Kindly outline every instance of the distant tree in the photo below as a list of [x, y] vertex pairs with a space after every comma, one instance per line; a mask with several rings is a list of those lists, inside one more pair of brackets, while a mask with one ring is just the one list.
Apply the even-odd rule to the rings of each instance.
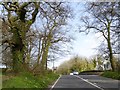
[[62, 73], [69, 74], [71, 72], [76, 71], [80, 72], [88, 70], [93, 70], [94, 69], [93, 64], [91, 61], [85, 58], [79, 57], [80, 56], [76, 56], [72, 58], [68, 61], [64, 62], [58, 67], [57, 71], [58, 73]]
[[92, 61], [94, 69], [96, 66], [96, 58], [93, 58]]

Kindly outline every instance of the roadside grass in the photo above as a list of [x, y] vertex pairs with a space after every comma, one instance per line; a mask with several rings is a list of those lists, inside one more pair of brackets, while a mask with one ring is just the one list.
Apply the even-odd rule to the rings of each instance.
[[48, 88], [48, 85], [52, 83], [54, 81], [60, 76], [54, 73], [47, 73], [46, 75], [42, 76], [43, 75], [37, 76], [35, 76], [29, 73], [22, 73], [22, 74], [9, 79], [10, 80], [7, 80], [3, 81], [3, 85], [2, 83], [3, 87], [2, 85], [3, 90], [7, 88], [10, 88], [8, 89], [12, 88], [12, 90], [14, 89], [15, 90], [18, 88], [24, 88], [24, 90], [29, 88], [31, 90], [32, 90], [32, 88], [36, 90], [38, 87], [39, 89], [40, 90], [45, 90], [43, 89]]
[[120, 80], [120, 72], [114, 72], [110, 71], [106, 71], [102, 73], [101, 76], [114, 79]]

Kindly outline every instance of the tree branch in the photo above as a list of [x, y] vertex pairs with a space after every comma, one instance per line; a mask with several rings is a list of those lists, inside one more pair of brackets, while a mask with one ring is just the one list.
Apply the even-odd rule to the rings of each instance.
[[22, 9], [26, 7], [27, 6], [33, 2], [24, 2], [20, 7], [20, 9]]
[[32, 19], [31, 20], [33, 24], [35, 21], [36, 16], [37, 16], [40, 3], [41, 2], [36, 3], [38, 2], [35, 2], [35, 9], [33, 13], [32, 14]]
[[7, 11], [14, 11], [16, 10], [7, 6], [7, 2], [4, 3], [2, 3], [2, 4]]
[[62, 37], [57, 40], [51, 41], [51, 43], [56, 43], [63, 40], [63, 37]]
[[0, 52], [0, 54], [7, 50], [10, 46], [7, 46], [5, 49]]

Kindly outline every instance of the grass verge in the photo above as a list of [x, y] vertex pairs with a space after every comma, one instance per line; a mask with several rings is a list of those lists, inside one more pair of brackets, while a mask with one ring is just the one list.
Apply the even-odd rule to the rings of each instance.
[[29, 87], [29, 90], [34, 90], [31, 88], [34, 88], [36, 90], [38, 87], [39, 89], [40, 90], [45, 90], [43, 89], [48, 88], [48, 85], [52, 83], [54, 81], [60, 76], [54, 73], [49, 73], [43, 76], [44, 75], [36, 76], [35, 76], [29, 73], [22, 73], [22, 74], [9, 79], [10, 80], [7, 80], [3, 81], [3, 90], [7, 88], [10, 88], [8, 89], [13, 88], [10, 90], [14, 90], [12, 89], [16, 90], [16, 88], [24, 88], [23, 90], [25, 90], [26, 87], [27, 90]]
[[120, 72], [114, 72], [110, 71], [106, 71], [104, 72], [100, 75], [108, 78], [110, 78], [120, 80]]

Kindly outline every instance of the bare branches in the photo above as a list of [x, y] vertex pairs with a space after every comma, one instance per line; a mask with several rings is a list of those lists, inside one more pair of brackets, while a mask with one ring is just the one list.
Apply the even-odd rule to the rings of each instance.
[[[15, 11], [16, 10], [16, 8], [11, 8], [8, 6], [9, 4], [8, 2], [2, 3], [2, 4], [5, 8], [7, 11]], [[10, 3], [11, 4], [11, 3]]]
[[[101, 35], [106, 39], [107, 43], [108, 52], [107, 52], [109, 55], [110, 60], [113, 71], [115, 69], [114, 67], [113, 54], [112, 56], [113, 52], [112, 54], [113, 48], [113, 46], [111, 41], [114, 41], [112, 36], [114, 36], [113, 30], [114, 31], [116, 31], [117, 25], [116, 22], [117, 24], [118, 20], [115, 20], [117, 15], [115, 14], [116, 10], [116, 8], [115, 10], [116, 5], [113, 1], [112, 3], [110, 2], [104, 2], [106, 3], [101, 2], [96, 5], [93, 3], [89, 5], [91, 6], [90, 9], [88, 11], [93, 18], [92, 19], [88, 21], [89, 20], [85, 20], [87, 21], [83, 20], [85, 24], [85, 26], [86, 30], [91, 29], [93, 29], [103, 34]], [[112, 27], [114, 24], [116, 27]]]
[[20, 9], [22, 9], [26, 7], [33, 2], [24, 2], [20, 7], [19, 5]]
[[35, 19], [38, 13], [39, 5], [40, 7], [40, 2], [36, 2], [34, 3], [35, 5], [35, 9], [33, 13], [32, 14], [32, 20], [31, 20], [33, 24], [35, 21]]
[[56, 40], [50, 42], [52, 43], [56, 43], [60, 41], [63, 41], [63, 37], [59, 38]]
[[0, 52], [0, 54], [7, 50], [9, 47], [10, 49], [10, 46], [6, 46], [5, 49]]

